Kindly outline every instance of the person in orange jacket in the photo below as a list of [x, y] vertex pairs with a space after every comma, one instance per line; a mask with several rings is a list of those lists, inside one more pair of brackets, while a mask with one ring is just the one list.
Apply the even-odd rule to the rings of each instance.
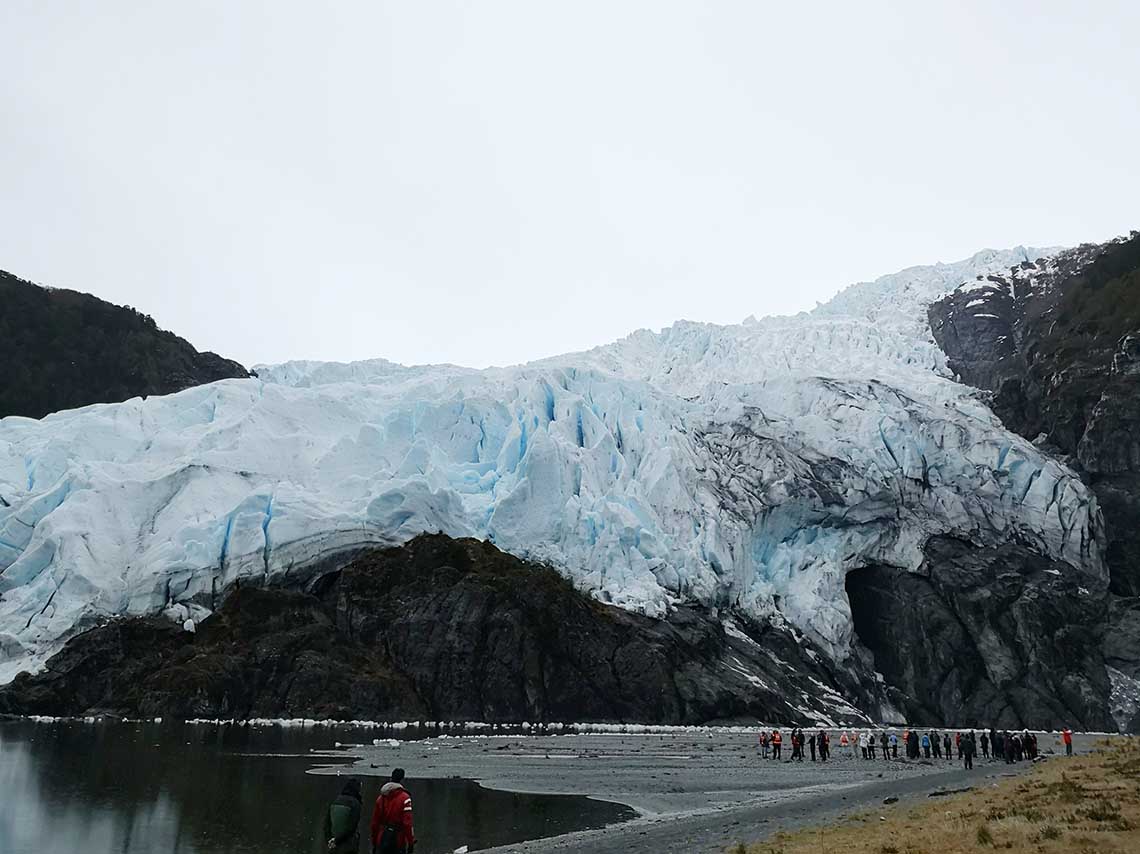
[[373, 854], [412, 854], [416, 842], [413, 825], [412, 806], [411, 797], [403, 785], [405, 774], [403, 768], [395, 768], [392, 773], [390, 781], [384, 784], [376, 801], [372, 817], [370, 838]]
[[771, 739], [773, 755], [772, 758], [778, 761], [781, 757], [782, 737], [779, 730], [774, 730]]

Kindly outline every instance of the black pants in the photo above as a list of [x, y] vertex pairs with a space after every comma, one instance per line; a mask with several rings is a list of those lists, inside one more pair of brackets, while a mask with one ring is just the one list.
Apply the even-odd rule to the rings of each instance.
[[963, 757], [964, 761], [964, 767], [969, 770], [973, 768], [973, 762], [972, 755], [967, 754]]

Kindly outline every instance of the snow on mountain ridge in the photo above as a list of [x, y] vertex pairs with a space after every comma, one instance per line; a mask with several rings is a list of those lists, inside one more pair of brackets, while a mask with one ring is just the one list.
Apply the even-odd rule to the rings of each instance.
[[[575, 366], [601, 370], [622, 378], [644, 380], [673, 393], [689, 397], [703, 393], [707, 374], [719, 382], [752, 382], [783, 375], [891, 379], [904, 384], [916, 381], [925, 385], [931, 372], [947, 377], [945, 357], [935, 343], [926, 321], [926, 307], [974, 276], [1003, 273], [1025, 261], [1035, 261], [1059, 250], [1018, 247], [1007, 250], [982, 250], [964, 261], [912, 267], [868, 282], [852, 284], [810, 312], [749, 318], [747, 323], [727, 325], [681, 320], [657, 332], [642, 328], [614, 342], [584, 351], [553, 356], [510, 368], [489, 368], [490, 373], [529, 367]], [[324, 362], [291, 362], [254, 368], [264, 380], [294, 385], [317, 385], [328, 382], [387, 382], [398, 372], [468, 373], [476, 370], [450, 365], [405, 367], [382, 359], [348, 363]]]
[[950, 282], [1011, 266], [1027, 254], [1017, 250], [913, 273], [893, 300], [885, 287], [831, 319], [827, 311], [730, 327], [680, 323], [660, 333], [640, 332], [607, 347], [515, 368], [410, 367], [379, 360], [348, 365], [296, 363], [258, 369], [260, 379], [225, 381], [165, 396], [0, 423], [0, 682], [42, 661], [76, 630], [112, 615], [209, 609], [233, 583], [302, 581], [316, 562], [364, 545], [399, 543], [425, 530], [488, 538], [507, 551], [558, 566], [581, 587], [617, 604], [659, 614], [680, 598], [741, 608], [755, 616], [785, 618], [841, 661], [852, 653], [851, 616], [842, 585], [846, 571], [874, 561], [917, 569], [926, 537], [948, 533], [988, 545], [1016, 538], [1088, 572], [1102, 567], [1096, 503], [1073, 474], [1003, 428], [971, 391], [944, 378], [944, 362], [928, 347], [924, 299]]

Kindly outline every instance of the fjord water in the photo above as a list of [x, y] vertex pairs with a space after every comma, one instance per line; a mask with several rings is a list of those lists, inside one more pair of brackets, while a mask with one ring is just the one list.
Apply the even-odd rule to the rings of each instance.
[[[0, 721], [0, 853], [17, 854], [81, 851], [85, 854], [268, 854], [323, 852], [322, 822], [325, 805], [335, 797], [346, 777], [305, 774], [307, 768], [339, 761], [311, 751], [333, 749], [335, 742], [369, 742], [375, 731], [160, 724]], [[632, 816], [627, 808], [578, 797], [525, 795], [486, 790], [467, 780], [415, 780], [416, 745], [408, 744], [406, 762], [414, 802], [420, 854], [442, 854], [465, 844], [475, 849], [609, 824]], [[361, 827], [366, 826], [381, 778], [363, 777], [365, 803]]]

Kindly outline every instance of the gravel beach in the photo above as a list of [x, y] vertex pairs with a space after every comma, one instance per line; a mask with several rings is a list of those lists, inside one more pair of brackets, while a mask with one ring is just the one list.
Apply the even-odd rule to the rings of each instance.
[[[463, 777], [490, 788], [521, 792], [583, 795], [624, 804], [638, 811], [637, 819], [598, 831], [587, 831], [495, 849], [504, 852], [611, 852], [717, 851], [737, 841], [753, 841], [777, 830], [817, 823], [879, 803], [890, 796], [906, 799], [983, 783], [988, 779], [1027, 768], [1029, 762], [1012, 766], [980, 760], [973, 771], [965, 771], [957, 760], [864, 760], [836, 747], [829, 763], [762, 760], [754, 733], [710, 732], [661, 735], [601, 734], [449, 737], [345, 747], [345, 754], [356, 758], [353, 773], [380, 777], [397, 765], [407, 769], [412, 790], [415, 778]], [[1041, 735], [1040, 748], [1045, 754], [1061, 748], [1052, 735]], [[1095, 737], [1076, 736], [1077, 751], [1087, 750]], [[316, 768], [312, 773], [338, 773], [338, 768]]]

